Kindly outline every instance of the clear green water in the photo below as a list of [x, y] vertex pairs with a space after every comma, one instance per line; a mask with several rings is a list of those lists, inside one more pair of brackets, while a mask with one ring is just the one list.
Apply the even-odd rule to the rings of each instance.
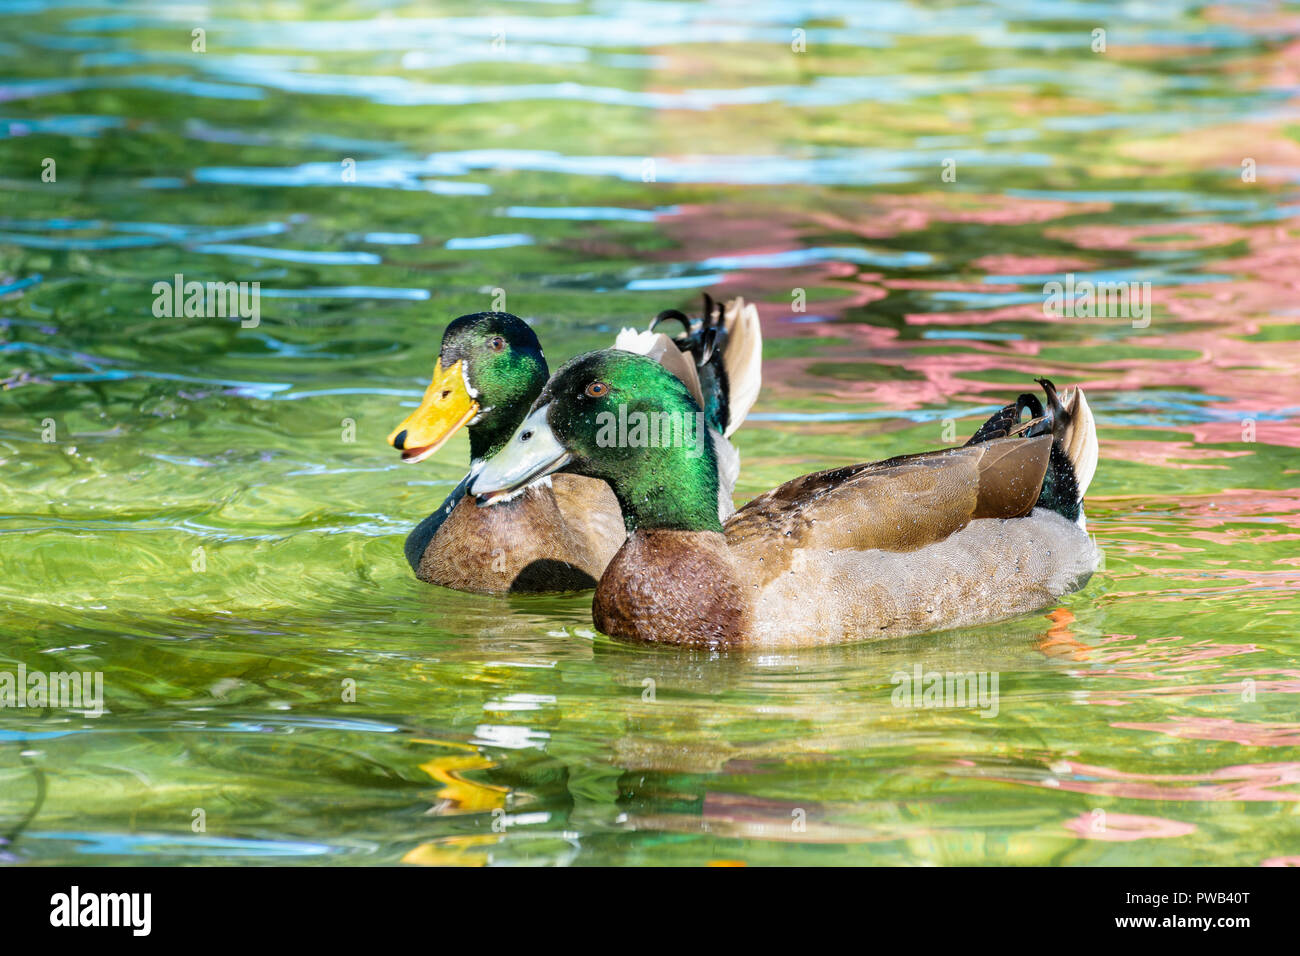
[[[0, 7], [0, 670], [103, 671], [106, 714], [0, 709], [0, 854], [17, 863], [499, 863], [1242, 864], [1300, 860], [1297, 453], [1300, 442], [1300, 279], [1297, 6], [1033, 2], [849, 3], [224, 3], [196, 7], [29, 0]], [[765, 392], [739, 440], [745, 497], [804, 471], [958, 441], [1037, 374], [1087, 386], [1099, 421], [1103, 459], [1089, 499], [1090, 527], [1106, 551], [1106, 569], [1054, 611], [983, 629], [817, 651], [720, 655], [621, 645], [591, 631], [588, 595], [495, 601], [420, 585], [402, 560], [402, 537], [464, 473], [464, 438], [421, 466], [402, 466], [382, 439], [421, 392], [445, 321], [506, 295], [505, 308], [533, 319], [554, 364], [669, 306], [692, 306], [700, 287], [759, 301], [767, 336]], [[1045, 318], [1042, 283], [1064, 274], [1153, 282], [1153, 320]], [[173, 277], [262, 282], [261, 326], [226, 318], [154, 318], [152, 284]], [[891, 675], [916, 668], [997, 673], [999, 710], [895, 708]], [[190, 52], [193, 28], [206, 28], [206, 53]]]

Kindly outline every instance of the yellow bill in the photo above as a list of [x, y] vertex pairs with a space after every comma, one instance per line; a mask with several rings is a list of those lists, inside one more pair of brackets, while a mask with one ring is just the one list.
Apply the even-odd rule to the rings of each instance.
[[436, 364], [432, 380], [418, 408], [402, 421], [388, 437], [388, 443], [402, 452], [402, 461], [412, 463], [420, 461], [437, 451], [454, 433], [474, 418], [479, 413], [479, 404], [469, 394], [462, 371], [462, 362], [458, 360], [444, 370], [439, 359]]

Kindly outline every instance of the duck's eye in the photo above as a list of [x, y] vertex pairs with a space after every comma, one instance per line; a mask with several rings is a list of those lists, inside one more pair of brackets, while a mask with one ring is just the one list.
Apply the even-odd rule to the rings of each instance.
[[533, 434], [534, 433], [530, 430], [523, 432], [520, 436], [520, 442], [526, 442], [530, 440]]
[[506, 344], [504, 338], [500, 336], [495, 336], [490, 339], [488, 344], [493, 351], [499, 352], [504, 350]]
[[609, 388], [605, 383], [597, 381], [587, 385], [585, 389], [585, 393], [588, 397], [595, 398], [602, 397], [608, 393]]

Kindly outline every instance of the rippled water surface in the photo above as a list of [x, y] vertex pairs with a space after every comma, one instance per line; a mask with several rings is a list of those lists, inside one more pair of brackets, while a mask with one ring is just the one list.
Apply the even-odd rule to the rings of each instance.
[[[1267, 3], [807, 2], [197, 3], [10, 0], [0, 10], [0, 670], [103, 671], [106, 713], [0, 709], [0, 856], [15, 862], [1163, 864], [1299, 862], [1300, 300], [1300, 7]], [[403, 536], [464, 474], [464, 437], [419, 466], [402, 466], [383, 438], [421, 394], [445, 322], [499, 304], [532, 320], [554, 364], [667, 307], [694, 307], [702, 289], [758, 301], [766, 335], [765, 389], [739, 440], [744, 498], [805, 471], [960, 442], [987, 413], [1042, 375], [1089, 390], [1103, 450], [1088, 508], [1105, 569], [1051, 612], [981, 629], [814, 651], [718, 655], [624, 645], [592, 632], [589, 595], [501, 600], [450, 593], [415, 582], [402, 556]], [[1150, 282], [1151, 320], [1045, 316], [1043, 287], [1065, 277]], [[185, 279], [261, 282], [261, 318], [155, 317], [153, 284]], [[916, 669], [997, 673], [998, 709], [893, 707], [891, 676]]]

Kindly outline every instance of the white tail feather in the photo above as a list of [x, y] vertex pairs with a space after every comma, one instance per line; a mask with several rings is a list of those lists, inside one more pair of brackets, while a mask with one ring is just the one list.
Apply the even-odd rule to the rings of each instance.
[[761, 385], [762, 351], [762, 331], [757, 308], [738, 297], [726, 302], [723, 308], [724, 326], [727, 330], [726, 346], [722, 356], [729, 386], [728, 403], [729, 412], [724, 434], [730, 437], [743, 422], [758, 397]]
[[613, 348], [620, 350], [645, 355], [657, 344], [657, 334], [650, 331], [640, 331], [625, 326], [617, 335]]
[[1062, 445], [1074, 468], [1080, 500], [1084, 497], [1097, 468], [1099, 457], [1099, 447], [1094, 419], [1082, 389], [1077, 387], [1071, 393], [1062, 398], [1062, 404], [1070, 416], [1071, 422], [1061, 440]]

